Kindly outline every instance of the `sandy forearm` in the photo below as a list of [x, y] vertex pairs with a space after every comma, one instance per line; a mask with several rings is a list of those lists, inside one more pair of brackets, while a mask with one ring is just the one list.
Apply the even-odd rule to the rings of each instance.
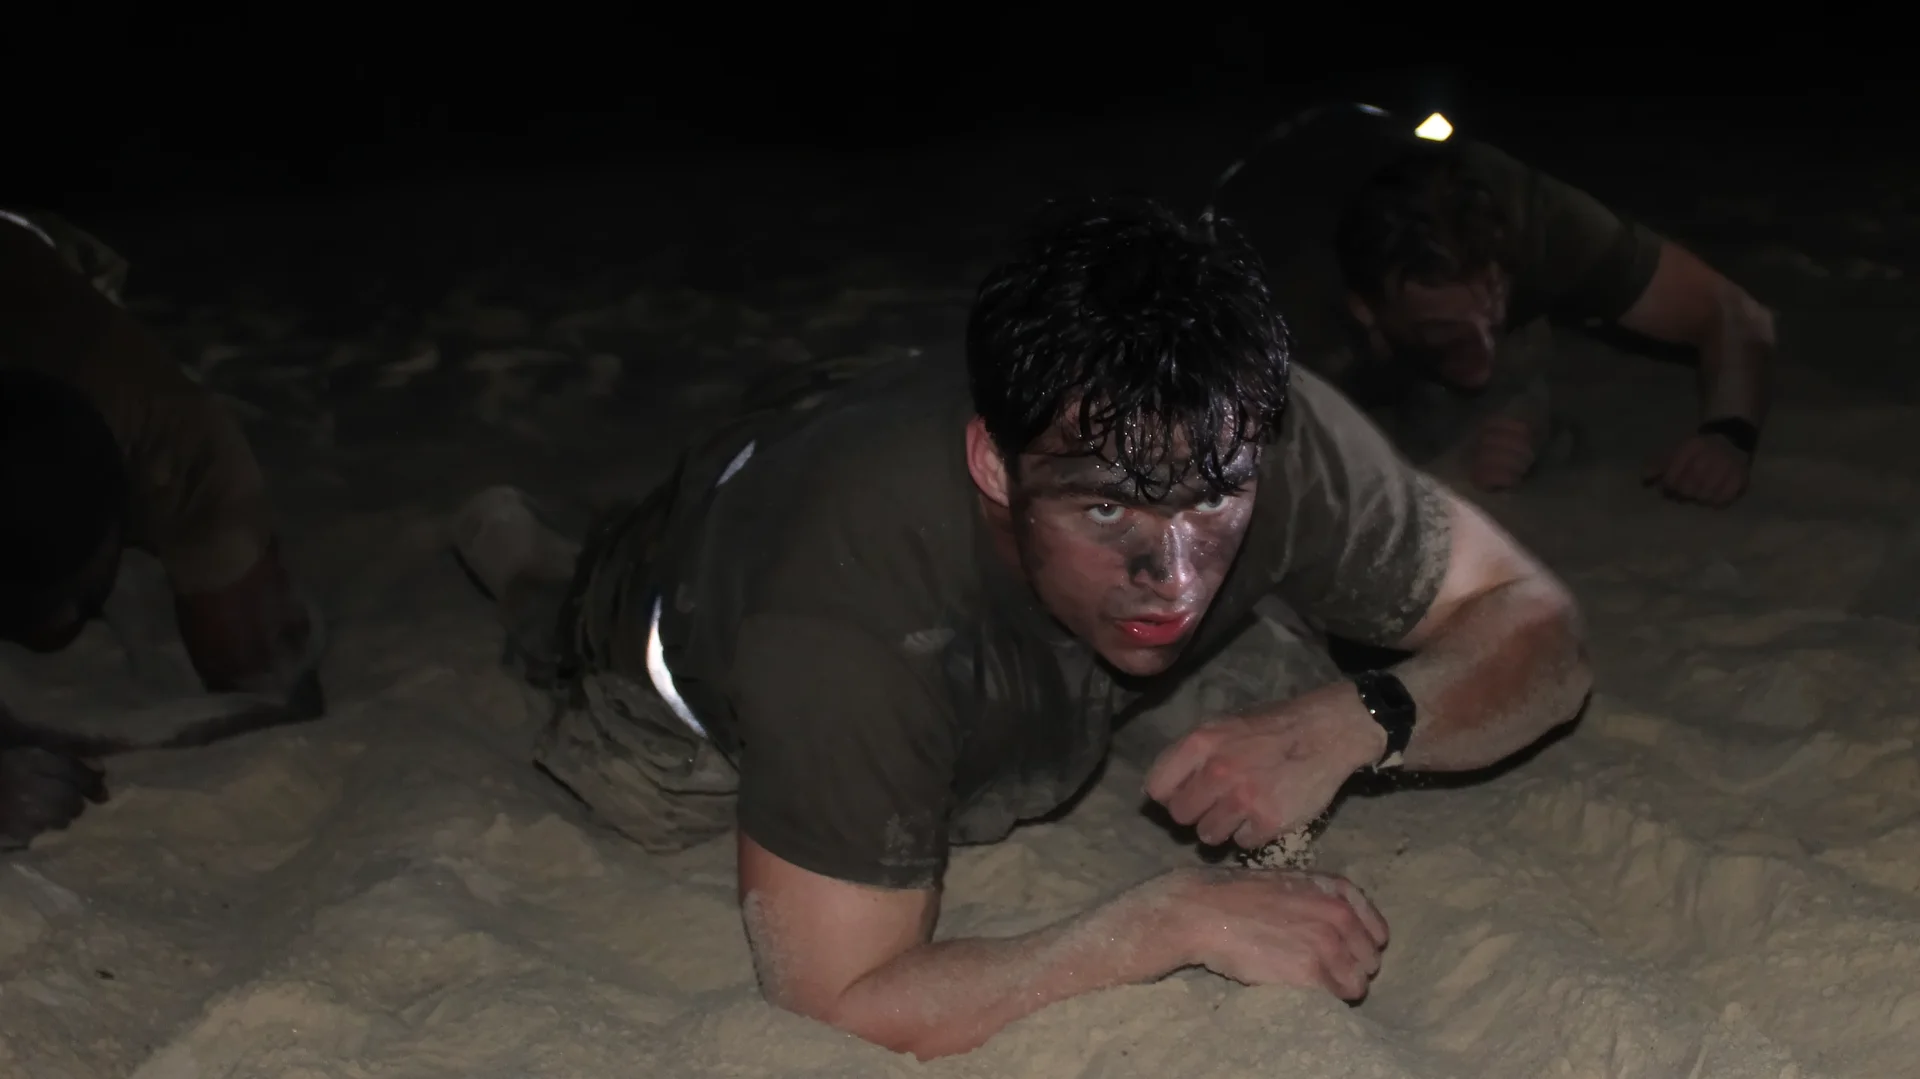
[[1193, 962], [1183, 947], [1186, 934], [1174, 931], [1175, 909], [1173, 877], [1154, 879], [1098, 907], [1036, 931], [1012, 938], [948, 940], [919, 945], [855, 982], [820, 1019], [867, 1040], [926, 1059], [971, 1050], [1009, 1024], [1048, 1005], [1103, 988], [1152, 980]]
[[1394, 668], [1418, 706], [1418, 721], [1402, 760], [1409, 770], [1462, 771], [1489, 766], [1530, 745], [1550, 729], [1572, 718], [1592, 685], [1582, 630], [1574, 602], [1555, 581], [1540, 575], [1511, 582], [1464, 603], [1427, 647]]

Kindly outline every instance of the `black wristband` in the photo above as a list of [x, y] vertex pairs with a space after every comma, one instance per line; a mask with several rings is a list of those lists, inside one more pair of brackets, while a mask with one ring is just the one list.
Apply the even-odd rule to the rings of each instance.
[[1697, 433], [1705, 435], [1718, 435], [1726, 439], [1749, 458], [1755, 455], [1760, 429], [1752, 422], [1739, 416], [1728, 416], [1707, 421], [1697, 428]]
[[1380, 758], [1372, 766], [1379, 768], [1397, 765], [1411, 738], [1417, 717], [1417, 709], [1410, 695], [1397, 677], [1386, 671], [1375, 670], [1358, 673], [1352, 677], [1362, 703], [1375, 721], [1386, 732], [1387, 744]]

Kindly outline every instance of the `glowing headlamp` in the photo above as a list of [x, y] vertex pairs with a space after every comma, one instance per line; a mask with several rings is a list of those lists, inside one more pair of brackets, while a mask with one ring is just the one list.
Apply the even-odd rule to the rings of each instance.
[[1414, 134], [1421, 139], [1438, 142], [1445, 142], [1453, 132], [1452, 124], [1439, 112], [1434, 112], [1414, 129]]

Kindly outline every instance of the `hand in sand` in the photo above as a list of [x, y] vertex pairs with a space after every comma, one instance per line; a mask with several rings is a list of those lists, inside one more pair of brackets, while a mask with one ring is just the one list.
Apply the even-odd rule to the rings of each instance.
[[1340, 877], [1308, 872], [1255, 869], [1211, 869], [1199, 871], [1181, 897], [1199, 938], [1192, 952], [1198, 962], [1214, 972], [1247, 985], [1281, 984], [1322, 987], [1348, 1002], [1362, 999], [1380, 966], [1380, 953], [1388, 941], [1388, 927], [1383, 917], [1357, 886]]
[[1644, 478], [1647, 483], [1657, 485], [1669, 497], [1723, 508], [1739, 498], [1747, 487], [1752, 459], [1731, 441], [1722, 435], [1696, 433], [1681, 441], [1671, 453], [1649, 466]]
[[176, 597], [175, 610], [181, 637], [189, 656], [207, 688], [215, 692], [239, 691], [277, 696], [306, 715], [318, 715], [326, 708], [316, 672], [325, 644], [324, 627], [316, 609], [295, 589], [274, 543], [243, 578], [219, 590]]
[[1475, 434], [1469, 462], [1469, 477], [1475, 486], [1488, 491], [1504, 490], [1518, 485], [1533, 467], [1540, 442], [1540, 433], [1527, 421], [1513, 417], [1495, 416], [1485, 421]]
[[1379, 759], [1385, 748], [1385, 733], [1365, 712], [1352, 685], [1343, 682], [1318, 689], [1279, 706], [1202, 725], [1163, 752], [1146, 777], [1146, 794], [1164, 806], [1179, 824], [1195, 826], [1200, 841], [1212, 845], [1231, 840], [1245, 849], [1256, 849], [1309, 822], [1324, 812], [1344, 782], [1358, 769]]

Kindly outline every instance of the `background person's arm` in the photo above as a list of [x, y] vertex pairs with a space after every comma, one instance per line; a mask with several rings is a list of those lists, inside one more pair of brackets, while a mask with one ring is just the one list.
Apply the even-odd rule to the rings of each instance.
[[[1619, 320], [1622, 327], [1667, 343], [1694, 345], [1699, 357], [1700, 412], [1703, 425], [1723, 420], [1745, 421], [1755, 433], [1763, 425], [1769, 408], [1775, 340], [1772, 312], [1684, 247], [1667, 241], [1661, 245], [1656, 270], [1646, 289]], [[1712, 505], [1726, 505], [1745, 491], [1751, 463], [1751, 450], [1724, 434], [1695, 432], [1684, 439], [1648, 470], [1648, 479], [1672, 495]]]
[[270, 541], [262, 555], [241, 578], [225, 586], [175, 597], [175, 613], [184, 646], [204, 685], [212, 692], [247, 691], [284, 699], [288, 707], [304, 715], [317, 715], [325, 709], [317, 671], [325, 636], [317, 613], [301, 598], [280, 558], [277, 544]]

